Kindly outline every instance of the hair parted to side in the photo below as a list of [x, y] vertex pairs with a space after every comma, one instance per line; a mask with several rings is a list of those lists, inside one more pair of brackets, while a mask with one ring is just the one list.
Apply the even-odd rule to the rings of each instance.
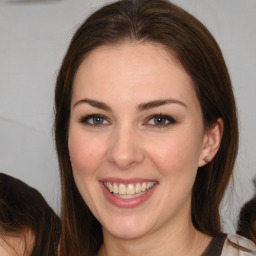
[[220, 48], [211, 34], [198, 20], [177, 6], [165, 0], [121, 0], [103, 7], [91, 15], [78, 29], [74, 35], [62, 63], [56, 83], [55, 100], [55, 137], [60, 169], [60, 173], [62, 184], [62, 234], [60, 248], [61, 255], [95, 255], [102, 242], [102, 232], [101, 227], [84, 202], [78, 191], [73, 178], [68, 149], [68, 132], [72, 84], [77, 68], [89, 52], [101, 45], [120, 43], [124, 41], [142, 42], [152, 42], [163, 46], [177, 57], [194, 82], [195, 90], [202, 109], [204, 125], [207, 130], [220, 116], [223, 120], [224, 128], [221, 145], [217, 154], [213, 160], [204, 166], [199, 168], [192, 194], [192, 218], [194, 226], [205, 234], [215, 235], [221, 232], [219, 207], [233, 170], [238, 148], [238, 128], [235, 102], [230, 79]]
[[[58, 246], [61, 232], [61, 223], [59, 218], [38, 191], [20, 180], [0, 172], [0, 241], [9, 241], [6, 238], [18, 237], [24, 240], [26, 255], [35, 256], [52, 256], [57, 255]], [[16, 248], [12, 248], [13, 246], [7, 243], [7, 247], [10, 247], [15, 252]], [[29, 234], [30, 241], [26, 238], [28, 238], [27, 234]]]

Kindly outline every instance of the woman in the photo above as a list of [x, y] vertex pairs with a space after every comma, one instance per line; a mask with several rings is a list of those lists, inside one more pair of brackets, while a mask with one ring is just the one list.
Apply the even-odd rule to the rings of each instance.
[[[228, 72], [220, 50], [213, 37], [201, 23], [185, 11], [165, 0], [122, 0], [106, 6], [91, 15], [80, 27], [75, 34], [64, 59], [57, 79], [55, 95], [55, 136], [62, 183], [62, 233], [60, 245], [60, 255], [192, 255], [221, 255], [222, 248], [226, 255], [234, 255], [243, 249], [238, 245], [242, 239], [229, 243], [221, 229], [219, 207], [233, 170], [238, 147], [238, 131], [235, 102]], [[253, 251], [253, 245], [247, 245], [247, 239], [243, 245], [245, 251]]]
[[52, 256], [57, 255], [57, 248], [59, 241], [61, 224], [59, 218], [49, 206], [41, 194], [35, 189], [29, 186], [20, 180], [0, 172], [0, 256]]

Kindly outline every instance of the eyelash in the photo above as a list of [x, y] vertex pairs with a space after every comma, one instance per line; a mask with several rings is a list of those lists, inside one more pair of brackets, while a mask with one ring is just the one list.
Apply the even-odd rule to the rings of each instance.
[[[161, 119], [168, 122], [167, 124], [147, 124], [155, 128], [164, 128], [174, 124], [177, 122], [174, 118], [168, 115], [160, 114], [155, 114], [150, 116], [149, 116], [144, 123], [145, 124], [146, 124], [151, 120], [156, 121], [158, 118], [159, 120]], [[88, 126], [95, 127], [100, 127], [105, 125], [109, 125], [110, 124], [98, 123], [100, 124], [94, 123], [89, 123], [89, 120], [92, 119], [99, 119], [103, 122], [106, 121], [109, 123], [110, 123], [107, 118], [103, 115], [99, 114], [91, 114], [80, 118], [79, 121], [81, 123]]]
[[172, 117], [168, 115], [160, 114], [154, 114], [147, 118], [146, 122], [149, 122], [151, 120], [155, 120], [160, 119], [164, 120], [168, 122], [167, 124], [150, 124], [150, 126], [153, 126], [155, 128], [162, 128], [169, 127], [171, 125], [175, 124], [177, 121]]
[[80, 118], [79, 121], [81, 123], [85, 125], [91, 126], [94, 127], [99, 127], [106, 124], [101, 123], [99, 124], [92, 123], [89, 123], [89, 120], [95, 118], [95, 119], [97, 118], [103, 120], [104, 123], [104, 119], [105, 120], [109, 122], [105, 116], [100, 114], [91, 114]]

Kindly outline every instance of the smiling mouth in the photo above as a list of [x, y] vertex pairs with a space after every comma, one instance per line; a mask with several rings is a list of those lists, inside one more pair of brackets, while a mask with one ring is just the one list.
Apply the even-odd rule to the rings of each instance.
[[129, 199], [133, 198], [138, 197], [146, 193], [152, 189], [156, 184], [156, 182], [145, 182], [139, 183], [141, 182], [128, 184], [119, 183], [103, 182], [105, 187], [106, 187], [111, 194], [119, 198], [125, 199]]

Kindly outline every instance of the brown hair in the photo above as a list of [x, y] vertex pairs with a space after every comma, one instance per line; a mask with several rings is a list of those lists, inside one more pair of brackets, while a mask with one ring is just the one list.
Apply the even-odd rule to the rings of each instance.
[[240, 213], [238, 224], [237, 233], [238, 234], [247, 238], [251, 240], [255, 243], [256, 243], [256, 196], [253, 198], [244, 205], [241, 210]]
[[[35, 189], [29, 186], [20, 180], [0, 172], [0, 237], [4, 242], [6, 237], [19, 237], [24, 238], [25, 249], [31, 251], [29, 255], [34, 256], [52, 256], [57, 255], [57, 251], [61, 230], [61, 224], [59, 218], [48, 204], [40, 193]], [[33, 238], [33, 246], [29, 245], [25, 234], [28, 230]], [[15, 247], [11, 249], [15, 251]]]
[[61, 255], [92, 255], [96, 253], [102, 243], [102, 233], [100, 224], [91, 213], [78, 191], [73, 178], [67, 143], [70, 112], [70, 105], [73, 79], [77, 69], [88, 53], [97, 47], [104, 44], [119, 43], [126, 41], [153, 42], [164, 46], [172, 52], [179, 60], [194, 82], [195, 90], [203, 112], [203, 119], [206, 128], [211, 126], [220, 116], [224, 121], [224, 131], [219, 151], [212, 161], [199, 169], [192, 193], [192, 220], [195, 227], [202, 232], [213, 236], [221, 232], [219, 207], [232, 173], [238, 148], [238, 129], [235, 102], [230, 79], [220, 48], [211, 34], [198, 20], [177, 6], [165, 0], [121, 0], [103, 7], [91, 15], [78, 29], [74, 35], [62, 63], [56, 83], [55, 100], [55, 137], [60, 169], [60, 173], [62, 184], [62, 220], [63, 230], [60, 247]]

